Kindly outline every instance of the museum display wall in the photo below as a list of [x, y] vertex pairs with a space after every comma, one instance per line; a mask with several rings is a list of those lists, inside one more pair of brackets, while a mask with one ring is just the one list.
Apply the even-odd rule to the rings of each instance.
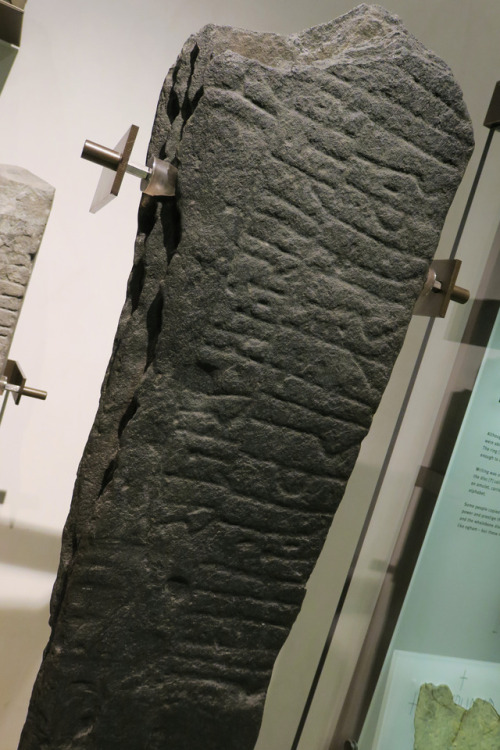
[[[96, 181], [95, 168], [79, 160], [85, 138], [114, 142], [132, 121], [141, 127], [134, 154], [137, 161], [144, 159], [161, 84], [185, 37], [209, 22], [288, 33], [329, 20], [353, 7], [353, 3], [319, 3], [314, 6], [254, 3], [240, 8], [222, 3], [189, 4], [177, 10], [162, 2], [126, 3], [44, 3], [43, 8], [34, 1], [27, 7], [21, 47], [5, 81], [0, 98], [0, 162], [21, 165], [56, 187], [54, 204], [11, 352], [49, 396], [45, 404], [24, 401], [18, 408], [9, 403], [0, 432], [0, 488], [5, 494], [0, 510], [0, 654], [3, 666], [0, 688], [0, 748], [16, 747], [47, 634], [48, 601], [56, 570], [62, 526], [67, 514], [77, 467], [97, 406], [100, 386], [106, 368], [132, 260], [139, 193], [135, 181], [125, 181], [121, 196], [96, 217], [87, 213]], [[340, 510], [330, 541], [312, 579], [302, 615], [278, 664], [258, 748], [284, 750], [292, 746], [298, 721], [362, 523], [363, 505], [380, 467], [421, 335], [421, 322], [416, 320], [352, 479], [349, 499]], [[408, 29], [449, 63], [461, 87], [475, 127], [477, 150], [448, 219], [439, 252], [448, 256], [487, 131], [481, 125], [500, 67], [495, 33], [500, 21], [500, 11], [495, 3], [437, 3], [393, 2], [384, 5], [400, 16]], [[392, 478], [394, 490], [403, 493], [422, 455], [455, 353], [465, 313], [458, 309], [436, 325], [436, 343], [431, 342], [431, 364], [421, 375], [415, 405], [407, 412], [411, 425], [406, 441], [398, 444], [398, 471]], [[332, 700], [327, 685], [299, 747], [327, 748]], [[464, 263], [460, 283], [473, 289], [478, 280], [473, 244], [460, 255]], [[478, 222], [478, 232], [490, 233], [491, 224]]]

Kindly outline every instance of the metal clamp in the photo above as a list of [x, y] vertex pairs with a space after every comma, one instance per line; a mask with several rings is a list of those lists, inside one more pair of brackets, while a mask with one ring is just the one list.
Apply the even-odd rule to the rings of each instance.
[[450, 301], [454, 301], [460, 304], [465, 304], [469, 299], [471, 292], [455, 284], [461, 265], [461, 260], [434, 260], [431, 264], [425, 284], [413, 310], [414, 315], [433, 317], [445, 317]]
[[17, 362], [12, 360], [8, 360], [3, 374], [0, 378], [0, 395], [11, 393], [16, 404], [19, 404], [22, 396], [25, 396], [42, 400], [47, 399], [47, 392], [42, 390], [37, 389], [26, 386], [26, 378], [21, 368]]
[[113, 150], [89, 140], [85, 141], [82, 152], [81, 157], [99, 165], [104, 168], [90, 209], [92, 213], [96, 212], [111, 200], [118, 195], [125, 173], [129, 173], [141, 179], [141, 191], [147, 195], [156, 196], [174, 196], [175, 192], [177, 169], [170, 163], [155, 157], [149, 159], [146, 166], [142, 166], [130, 161], [131, 152], [137, 136], [138, 126], [132, 124]]

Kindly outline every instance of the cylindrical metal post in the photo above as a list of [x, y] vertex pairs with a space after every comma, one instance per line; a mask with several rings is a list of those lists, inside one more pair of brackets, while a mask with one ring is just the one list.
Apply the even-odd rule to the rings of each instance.
[[35, 398], [41, 400], [45, 400], [47, 397], [47, 392], [42, 390], [37, 389], [24, 386], [21, 390], [21, 395], [30, 397]]
[[459, 286], [454, 286], [451, 293], [451, 300], [452, 300], [461, 304], [465, 304], [469, 300], [470, 296], [470, 291]]
[[122, 154], [114, 150], [88, 140], [86, 140], [83, 147], [81, 157], [106, 168], [116, 171], [122, 160]]

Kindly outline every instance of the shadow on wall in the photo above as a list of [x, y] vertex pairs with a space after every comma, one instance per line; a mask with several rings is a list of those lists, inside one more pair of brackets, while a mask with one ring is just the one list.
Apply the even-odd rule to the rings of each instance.
[[[47, 583], [37, 592], [37, 580], [55, 578], [60, 554], [60, 535], [46, 531], [0, 524], [0, 566], [11, 566], [19, 572], [25, 572], [28, 584], [25, 591], [19, 591], [19, 604], [0, 604], [0, 748], [14, 749], [18, 744], [34, 682], [49, 635], [49, 603], [43, 600], [47, 593]], [[48, 575], [37, 578], [31, 583], [29, 577], [35, 573]]]
[[61, 533], [53, 533], [47, 530], [4, 524], [0, 523], [0, 564], [7, 564], [56, 574], [58, 565], [61, 546]]
[[0, 42], [0, 95], [2, 91], [9, 74], [18, 51], [16, 47]]
[[17, 747], [24, 722], [34, 682], [40, 665], [43, 652], [49, 637], [48, 619], [49, 615], [49, 604], [37, 609], [0, 609], [0, 747], [12, 749]]

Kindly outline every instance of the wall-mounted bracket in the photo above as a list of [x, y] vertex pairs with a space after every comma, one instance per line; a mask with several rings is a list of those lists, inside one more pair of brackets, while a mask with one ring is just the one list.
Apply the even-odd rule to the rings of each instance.
[[47, 392], [26, 386], [26, 378], [21, 368], [17, 362], [12, 360], [8, 360], [3, 374], [0, 378], [0, 395], [11, 393], [16, 404], [19, 404], [22, 396], [26, 396], [42, 400], [46, 400]]
[[24, 10], [27, 0], [0, 0], [0, 40], [15, 47], [19, 47], [21, 39], [22, 24], [24, 15]]
[[158, 196], [175, 196], [175, 190], [177, 170], [173, 165], [156, 157], [152, 157], [145, 166], [138, 165], [130, 161], [131, 152], [138, 132], [138, 126], [132, 124], [113, 150], [109, 148], [88, 140], [85, 141], [81, 157], [100, 165], [103, 169], [90, 210], [93, 214], [118, 195], [125, 173], [131, 174], [141, 179], [141, 191], [147, 195]]
[[434, 260], [431, 264], [425, 284], [413, 310], [413, 315], [432, 317], [445, 317], [450, 301], [454, 301], [464, 305], [470, 297], [469, 291], [456, 285], [456, 282], [461, 264], [460, 260], [443, 259], [445, 260]]

